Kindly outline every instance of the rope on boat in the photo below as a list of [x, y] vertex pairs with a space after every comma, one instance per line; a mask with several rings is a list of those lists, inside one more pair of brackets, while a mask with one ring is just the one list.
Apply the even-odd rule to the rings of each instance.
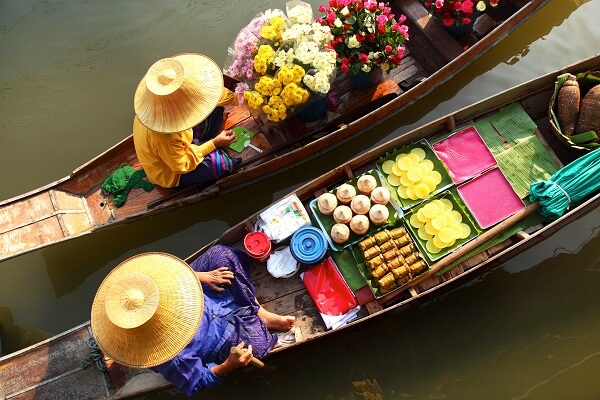
[[87, 341], [87, 345], [90, 352], [90, 357], [82, 361], [81, 368], [85, 369], [86, 368], [93, 364], [95, 364], [98, 369], [102, 372], [106, 372], [108, 371], [104, 357], [102, 351], [93, 337], [89, 337]]

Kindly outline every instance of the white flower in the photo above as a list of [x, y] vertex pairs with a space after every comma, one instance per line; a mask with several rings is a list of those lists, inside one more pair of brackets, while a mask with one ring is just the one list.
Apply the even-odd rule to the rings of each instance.
[[344, 14], [344, 16], [349, 14], [349, 12], [348, 7], [345, 7], [341, 9], [340, 12], [343, 16]]
[[384, 62], [380, 64], [380, 69], [381, 67], [382, 71], [388, 71], [389, 69], [389, 64], [386, 62]]
[[330, 89], [330, 83], [329, 76], [323, 72], [318, 72], [313, 75], [308, 75], [308, 74], [304, 76], [303, 81], [307, 86], [310, 89], [315, 92], [326, 94]]
[[348, 47], [351, 48], [358, 48], [360, 47], [360, 43], [357, 39], [355, 35], [353, 35], [348, 41]]
[[294, 49], [290, 49], [286, 52], [285, 50], [281, 49], [279, 49], [276, 53], [274, 58], [273, 60], [273, 64], [278, 67], [286, 66], [291, 67], [293, 66], [293, 61], [295, 56], [294, 53]]
[[290, 21], [294, 24], [298, 23], [303, 24], [310, 24], [313, 18], [311, 6], [306, 3], [301, 2], [292, 8], [287, 10], [287, 14]]
[[368, 72], [372, 69], [371, 68], [368, 64], [363, 64], [361, 68], [362, 71], [364, 72]]
[[334, 26], [338, 28], [342, 26], [343, 25], [342, 21], [338, 18], [336, 18], [334, 22]]
[[269, 9], [264, 12], [264, 15], [267, 21], [269, 21], [273, 18], [280, 16], [285, 18], [285, 15], [281, 10], [277, 9]]
[[476, 9], [481, 12], [482, 12], [486, 9], [486, 5], [484, 1], [479, 1], [476, 6]]

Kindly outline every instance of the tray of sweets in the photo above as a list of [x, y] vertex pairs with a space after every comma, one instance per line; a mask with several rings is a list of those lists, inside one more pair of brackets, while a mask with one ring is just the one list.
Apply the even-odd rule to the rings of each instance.
[[458, 184], [466, 181], [497, 165], [497, 163], [493, 155], [474, 126], [471, 126], [456, 132], [443, 139], [433, 144], [433, 148], [436, 154], [448, 170], [451, 177], [454, 183]]
[[[331, 229], [336, 224], [333, 215], [325, 215], [319, 210], [317, 197], [309, 202], [309, 207], [318, 226], [324, 233], [332, 250], [337, 251], [341, 251], [351, 245], [356, 243], [361, 240], [366, 236], [370, 235], [394, 223], [402, 214], [401, 209], [399, 214], [397, 208], [393, 205], [392, 201], [388, 202], [386, 206], [389, 214], [387, 222], [377, 225], [370, 222], [369, 227], [365, 234], [361, 235], [356, 234], [350, 228], [350, 234], [348, 240], [344, 243], [336, 243], [331, 236]], [[344, 183], [346, 183], [354, 187], [357, 194], [360, 194], [357, 185], [358, 179], [364, 175], [370, 175], [375, 178], [377, 186], [383, 186], [385, 185], [380, 176], [376, 170], [371, 170]], [[328, 192], [335, 195], [339, 186]]]
[[379, 298], [391, 292], [400, 288], [429, 269], [428, 265], [415, 245], [415, 241], [401, 219], [387, 228], [367, 237], [350, 247], [353, 256], [361, 273], [365, 279], [375, 298]]
[[415, 238], [418, 247], [424, 255], [427, 262], [431, 264], [477, 236], [480, 232], [465, 205], [456, 192], [456, 188], [452, 188], [434, 196], [423, 203], [411, 209], [409, 213], [405, 214], [408, 229]]
[[478, 225], [482, 229], [486, 229], [507, 218], [525, 207], [524, 203], [514, 190], [502, 172], [499, 168], [493, 168], [465, 183], [458, 186], [457, 190], [461, 198], [473, 216]]
[[378, 170], [388, 185], [393, 199], [401, 205], [402, 209], [406, 210], [420, 203], [431, 196], [446, 189], [453, 184], [448, 172], [427, 141], [423, 140], [395, 150], [379, 159], [376, 164]]

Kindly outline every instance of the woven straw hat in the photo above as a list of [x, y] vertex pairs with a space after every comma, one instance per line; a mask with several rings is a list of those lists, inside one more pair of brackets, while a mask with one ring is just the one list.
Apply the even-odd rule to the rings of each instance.
[[113, 269], [100, 285], [93, 302], [91, 314], [91, 325], [92, 333], [100, 348], [115, 361], [124, 365], [143, 368], [161, 364], [173, 358], [190, 342], [199, 327], [204, 307], [204, 300], [201, 286], [191, 267], [181, 259], [165, 253], [145, 253], [127, 259]]
[[213, 60], [201, 54], [185, 53], [162, 59], [152, 65], [137, 87], [134, 99], [135, 114], [143, 125], [150, 129], [158, 132], [167, 133], [179, 132], [191, 128], [205, 119], [216, 107], [221, 97], [224, 85], [221, 69]]

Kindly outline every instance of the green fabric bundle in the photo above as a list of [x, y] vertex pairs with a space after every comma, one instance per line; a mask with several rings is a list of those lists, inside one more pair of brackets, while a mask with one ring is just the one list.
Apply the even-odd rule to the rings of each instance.
[[600, 191], [600, 147], [579, 158], [556, 172], [547, 180], [532, 183], [530, 187], [530, 199], [532, 202], [539, 201], [540, 205], [540, 213], [547, 218], [552, 219], [556, 219], [563, 215], [570, 205], [581, 201], [589, 195]]
[[113, 202], [116, 207], [121, 207], [126, 202], [129, 191], [133, 188], [142, 188], [146, 192], [150, 192], [155, 187], [152, 183], [143, 179], [147, 176], [143, 169], [139, 170], [127, 165], [120, 168], [113, 173], [103, 182], [102, 187], [103, 191], [109, 194], [113, 194]]

